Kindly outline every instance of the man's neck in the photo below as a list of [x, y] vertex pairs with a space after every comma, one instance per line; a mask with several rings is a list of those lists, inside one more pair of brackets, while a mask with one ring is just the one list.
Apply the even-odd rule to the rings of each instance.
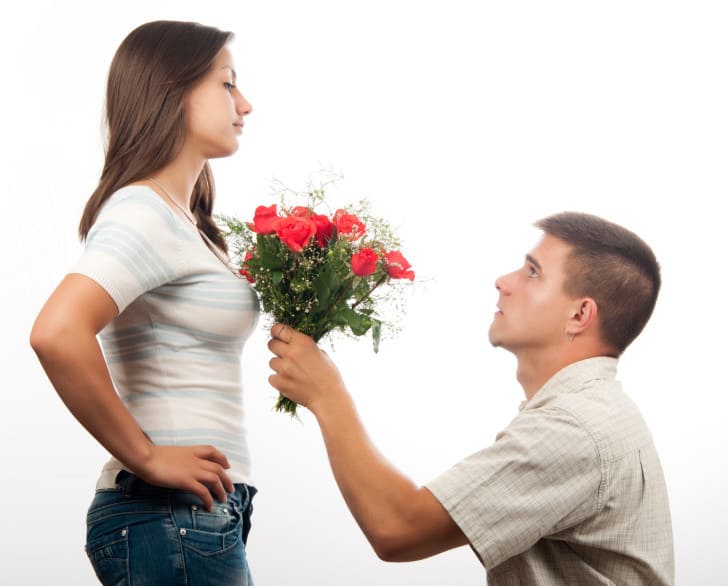
[[529, 400], [558, 372], [571, 364], [590, 358], [610, 355], [605, 349], [592, 347], [582, 348], [570, 345], [555, 352], [549, 353], [530, 353], [524, 352], [517, 355], [517, 380], [522, 387], [527, 400]]

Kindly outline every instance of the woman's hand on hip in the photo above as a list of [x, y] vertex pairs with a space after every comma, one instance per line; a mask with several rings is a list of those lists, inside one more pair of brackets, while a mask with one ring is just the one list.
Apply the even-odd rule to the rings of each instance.
[[149, 453], [140, 470], [134, 470], [142, 479], [153, 485], [183, 490], [195, 494], [209, 511], [213, 508], [213, 498], [224, 503], [227, 499], [226, 493], [234, 492], [233, 482], [225, 471], [230, 465], [225, 455], [214, 447], [209, 445], [179, 446], [151, 445]]

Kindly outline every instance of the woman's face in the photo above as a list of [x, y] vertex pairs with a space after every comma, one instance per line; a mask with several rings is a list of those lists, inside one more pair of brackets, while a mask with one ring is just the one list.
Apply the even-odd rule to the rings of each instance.
[[236, 75], [232, 57], [228, 48], [224, 47], [217, 56], [210, 70], [198, 84], [188, 91], [184, 104], [187, 133], [184, 146], [184, 150], [207, 159], [229, 156], [238, 149], [238, 137], [242, 132], [245, 116], [252, 111], [252, 107], [236, 86]]

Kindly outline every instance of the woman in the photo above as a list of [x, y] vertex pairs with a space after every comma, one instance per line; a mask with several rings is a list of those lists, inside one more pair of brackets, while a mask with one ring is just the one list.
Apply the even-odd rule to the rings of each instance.
[[[253, 584], [244, 554], [255, 489], [250, 485], [250, 464], [242, 413], [240, 362], [241, 347], [257, 322], [258, 306], [254, 291], [228, 265], [226, 247], [212, 216], [214, 186], [208, 159], [234, 154], [250, 105], [236, 87], [236, 73], [228, 47], [233, 34], [194, 23], [159, 21], [145, 24], [132, 31], [118, 48], [109, 71], [106, 104], [108, 146], [101, 181], [87, 203], [78, 229], [86, 250], [44, 305], [31, 332], [31, 343], [56, 390], [71, 412], [113, 456], [102, 470], [87, 518], [87, 553], [102, 584]], [[100, 333], [103, 354], [95, 336]]]

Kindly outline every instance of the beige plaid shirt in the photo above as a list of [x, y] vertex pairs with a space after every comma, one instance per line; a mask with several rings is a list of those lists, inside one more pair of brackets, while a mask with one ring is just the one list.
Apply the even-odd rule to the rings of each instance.
[[653, 440], [636, 405], [623, 392], [615, 379], [618, 360], [600, 356], [569, 365], [549, 380], [530, 401], [522, 403], [519, 415], [496, 438], [495, 444], [470, 456], [427, 485], [467, 537], [487, 571], [488, 585], [670, 585], [674, 583], [674, 565], [671, 520], [665, 481]]

